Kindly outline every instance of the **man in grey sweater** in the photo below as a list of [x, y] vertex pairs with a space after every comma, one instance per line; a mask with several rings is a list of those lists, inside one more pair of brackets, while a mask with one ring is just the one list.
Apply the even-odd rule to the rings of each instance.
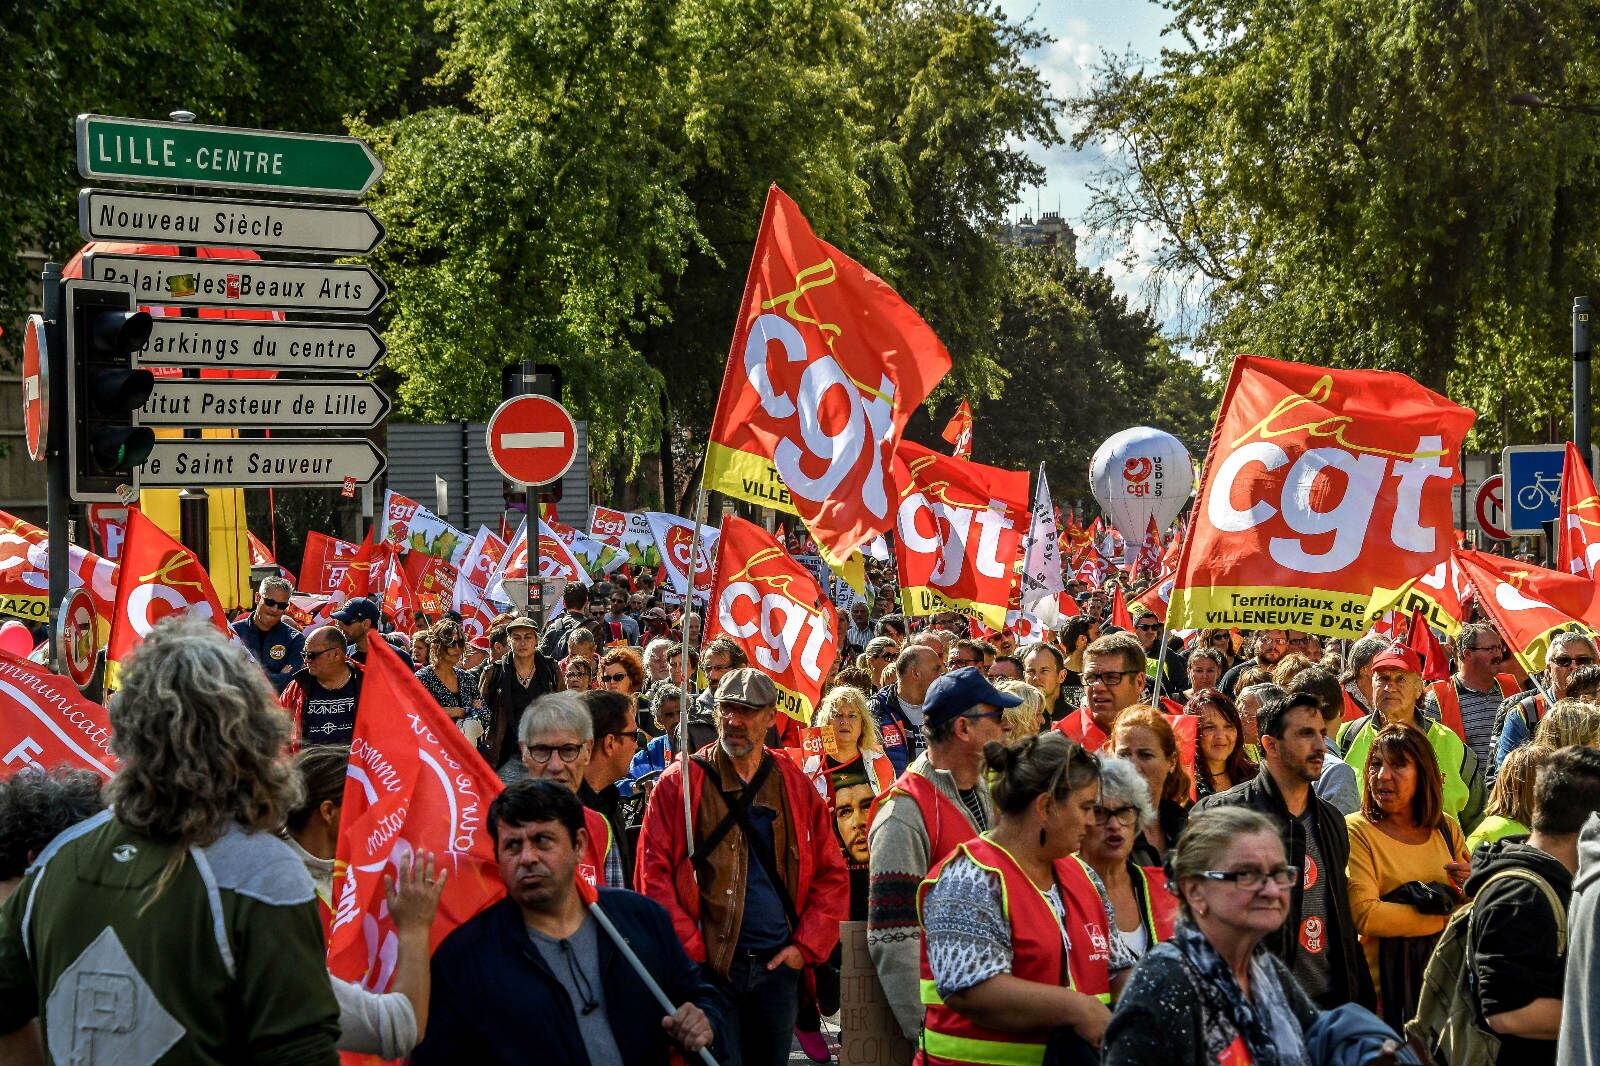
[[922, 707], [927, 749], [916, 757], [881, 799], [869, 831], [868, 948], [890, 1006], [907, 1038], [916, 1039], [923, 1017], [920, 987], [920, 934], [915, 900], [917, 889], [929, 870], [961, 843], [992, 827], [994, 808], [982, 774], [982, 750], [989, 741], [1002, 741], [1001, 711], [1019, 704], [1020, 698], [996, 690], [976, 667], [964, 667], [936, 679], [928, 688]]
[[1579, 835], [1577, 872], [1573, 880], [1567, 927], [1568, 935], [1565, 977], [1556, 1061], [1559, 1066], [1600, 1066], [1600, 954], [1596, 943], [1600, 920], [1600, 814], [1591, 814]]

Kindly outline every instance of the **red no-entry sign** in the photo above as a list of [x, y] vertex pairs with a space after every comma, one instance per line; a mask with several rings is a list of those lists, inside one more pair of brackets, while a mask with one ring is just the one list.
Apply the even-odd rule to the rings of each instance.
[[48, 428], [49, 383], [45, 325], [43, 316], [35, 314], [28, 317], [25, 330], [22, 372], [23, 386], [25, 442], [29, 456], [36, 461], [45, 459]]
[[487, 448], [492, 463], [507, 480], [518, 484], [540, 486], [559, 480], [572, 465], [576, 452], [576, 428], [572, 417], [559, 402], [544, 396], [524, 395], [505, 401], [492, 415], [487, 426]]
[[1503, 495], [1504, 491], [1504, 479], [1502, 475], [1496, 474], [1483, 481], [1476, 496], [1475, 509], [1479, 527], [1490, 537], [1499, 540], [1508, 540], [1505, 524]]

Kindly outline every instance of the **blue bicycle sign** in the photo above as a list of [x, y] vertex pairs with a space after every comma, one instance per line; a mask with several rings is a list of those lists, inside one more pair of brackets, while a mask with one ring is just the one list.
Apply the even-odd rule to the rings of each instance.
[[1502, 471], [1505, 480], [1504, 497], [1506, 504], [1506, 532], [1513, 534], [1536, 534], [1542, 531], [1544, 523], [1556, 521], [1560, 513], [1560, 496], [1565, 450], [1565, 444], [1509, 446], [1502, 452]]

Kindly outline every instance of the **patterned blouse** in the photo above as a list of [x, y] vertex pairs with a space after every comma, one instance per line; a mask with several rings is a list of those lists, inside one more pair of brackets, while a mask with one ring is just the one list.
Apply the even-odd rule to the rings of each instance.
[[[416, 677], [435, 700], [454, 719], [471, 716], [482, 719], [488, 717], [480, 696], [477, 676], [458, 667], [454, 668], [458, 688], [458, 692], [451, 692], [443, 683], [431, 664], [417, 671]], [[464, 707], [468, 713], [460, 713]]]

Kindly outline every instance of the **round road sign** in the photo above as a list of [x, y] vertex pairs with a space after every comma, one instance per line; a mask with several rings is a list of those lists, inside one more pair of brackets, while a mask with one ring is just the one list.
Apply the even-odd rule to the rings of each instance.
[[56, 635], [59, 642], [59, 660], [68, 677], [82, 690], [87, 689], [92, 682], [97, 663], [98, 649], [96, 638], [96, 615], [94, 603], [86, 589], [80, 587], [69, 592], [59, 608], [56, 623]]
[[1505, 529], [1504, 500], [1504, 477], [1496, 473], [1484, 481], [1476, 494], [1475, 509], [1478, 524], [1487, 536], [1499, 540], [1508, 540], [1508, 535]]
[[35, 314], [28, 317], [25, 328], [22, 372], [23, 384], [25, 441], [29, 456], [35, 460], [43, 460], [46, 456], [48, 433], [49, 388], [48, 371], [49, 362], [45, 322], [42, 315]]
[[506, 400], [492, 415], [487, 426], [487, 449], [492, 463], [506, 479], [516, 484], [539, 486], [559, 480], [572, 465], [576, 452], [576, 428], [572, 417], [559, 402], [545, 396], [525, 395]]

